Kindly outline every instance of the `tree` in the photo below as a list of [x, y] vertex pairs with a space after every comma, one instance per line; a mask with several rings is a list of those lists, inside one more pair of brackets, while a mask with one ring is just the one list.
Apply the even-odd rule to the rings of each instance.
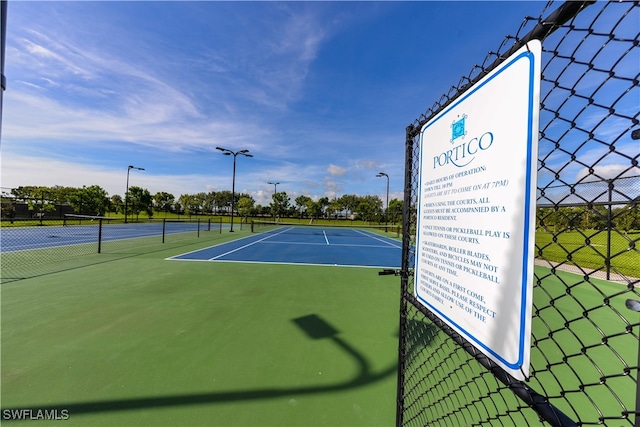
[[345, 195], [341, 196], [338, 200], [344, 210], [346, 210], [350, 215], [357, 209], [359, 202], [359, 197], [356, 195], [350, 194], [352, 195]]
[[273, 202], [270, 205], [272, 215], [277, 218], [286, 216], [290, 203], [290, 198], [286, 192], [277, 192], [272, 195]]
[[193, 199], [192, 200], [194, 204], [194, 210], [196, 214], [201, 213], [203, 212], [205, 205], [205, 201], [207, 197], [206, 193], [202, 192], [192, 195]]
[[149, 191], [140, 187], [136, 186], [129, 187], [129, 192], [124, 196], [127, 198], [128, 212], [135, 214], [137, 220], [140, 212], [145, 211], [151, 219], [153, 215], [152, 206], [152, 197]]
[[244, 222], [246, 223], [248, 218], [253, 214], [255, 202], [253, 198], [244, 196], [239, 199], [237, 206], [238, 211], [238, 215], [244, 218]]
[[184, 214], [190, 216], [196, 213], [199, 207], [196, 197], [194, 195], [186, 194], [182, 194], [178, 200], [179, 203], [182, 207]]
[[311, 218], [314, 219], [318, 219], [322, 213], [322, 205], [318, 202], [312, 201], [314, 200], [309, 199], [309, 202], [308, 202], [306, 211]]
[[48, 187], [34, 186], [22, 186], [11, 190], [11, 194], [13, 194], [16, 201], [22, 201], [26, 203], [32, 215], [43, 216], [47, 212], [55, 211], [54, 194]]
[[1, 198], [1, 217], [5, 219], [9, 218], [12, 224], [15, 216], [15, 199], [11, 197], [5, 197], [4, 191]]
[[110, 211], [115, 213], [122, 212], [123, 210], [124, 203], [122, 197], [119, 195], [112, 195], [110, 199]]
[[92, 186], [76, 189], [73, 193], [69, 195], [69, 201], [74, 210], [80, 214], [84, 213], [96, 215], [104, 215], [108, 208], [110, 203], [107, 192], [101, 187], [97, 185], [92, 185]]
[[338, 213], [342, 210], [342, 206], [340, 202], [339, 202], [337, 198], [333, 198], [330, 202], [326, 209], [326, 213], [329, 217], [333, 217], [338, 215]]
[[269, 206], [256, 205], [254, 211], [256, 215], [263, 216], [269, 216], [270, 214], [270, 210]]
[[231, 191], [226, 190], [215, 193], [215, 205], [218, 209], [218, 213], [221, 208], [226, 208], [227, 212], [229, 212], [231, 207], [232, 201], [232, 195]]
[[56, 185], [48, 189], [48, 194], [49, 198], [56, 204], [64, 204], [69, 203], [71, 195], [77, 190], [77, 188], [71, 187], [64, 187]]
[[632, 230], [640, 229], [640, 205], [636, 204], [619, 208], [613, 209], [612, 215], [614, 218], [615, 228], [624, 231], [626, 235]]
[[203, 208], [207, 213], [214, 213], [216, 209], [216, 192], [212, 191], [208, 193], [207, 193], [204, 199], [204, 203]]
[[382, 209], [383, 203], [380, 197], [368, 195], [360, 198], [360, 201], [358, 207], [358, 213], [361, 218], [366, 221], [370, 221], [381, 218], [382, 213]]
[[166, 216], [166, 213], [172, 209], [172, 206], [175, 201], [175, 198], [173, 194], [165, 192], [157, 192], [153, 197], [154, 209], [159, 212], [164, 211]]
[[299, 217], [303, 217], [308, 205], [312, 200], [311, 198], [305, 195], [300, 195], [295, 199], [295, 203], [297, 208], [297, 210]]
[[326, 214], [326, 210], [329, 205], [329, 201], [328, 197], [324, 196], [326, 197], [321, 197], [318, 201], [319, 204], [321, 208], [322, 215], [325, 216]]
[[396, 223], [400, 221], [402, 217], [403, 205], [403, 201], [393, 198], [389, 203], [388, 214], [390, 219], [392, 223]]

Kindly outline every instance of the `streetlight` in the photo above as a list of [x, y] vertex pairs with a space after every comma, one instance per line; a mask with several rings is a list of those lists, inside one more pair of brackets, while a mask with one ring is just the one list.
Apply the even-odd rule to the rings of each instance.
[[129, 174], [131, 169], [141, 170], [141, 171], [145, 170], [144, 168], [136, 167], [132, 165], [129, 165], [127, 171], [127, 180], [125, 196], [125, 217], [124, 222], [127, 223], [127, 216], [128, 200], [129, 180]]
[[277, 185], [281, 183], [278, 182], [268, 182], [268, 184], [270, 184], [274, 185], [274, 195], [273, 199], [274, 205], [276, 208], [274, 211], [274, 219], [276, 219], [276, 212], [278, 209], [278, 208], [275, 196], [277, 193]]
[[389, 201], [389, 177], [386, 173], [382, 172], [380, 172], [375, 176], [378, 177], [386, 177], [387, 181], [386, 194], [386, 209], [385, 220], [385, 224], [387, 224], [388, 217]]
[[278, 193], [277, 192], [277, 185], [281, 183], [278, 182], [268, 182], [268, 184], [274, 185], [274, 194]]
[[234, 160], [233, 163], [233, 171], [232, 188], [232, 192], [231, 221], [230, 232], [233, 232], [234, 211], [235, 201], [235, 182], [236, 162], [236, 158], [238, 154], [248, 157], [253, 157], [253, 155], [247, 153], [250, 151], [246, 149], [235, 152], [221, 147], [216, 147], [216, 149], [221, 151], [225, 155], [233, 155]]

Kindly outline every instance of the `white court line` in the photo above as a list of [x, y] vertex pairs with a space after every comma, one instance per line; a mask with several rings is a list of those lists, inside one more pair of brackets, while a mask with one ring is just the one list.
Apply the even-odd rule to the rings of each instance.
[[224, 256], [243, 249], [249, 247], [253, 245], [269, 239], [280, 234], [284, 233], [292, 228], [288, 228], [283, 230], [279, 232], [268, 236], [264, 238], [253, 242], [243, 246], [237, 248], [209, 259], [209, 261], [212, 261]]
[[228, 244], [232, 242], [238, 242], [244, 240], [248, 240], [252, 239], [256, 237], [255, 235], [250, 235], [241, 238], [229, 241], [222, 242], [205, 248], [196, 249], [188, 252], [177, 255], [170, 257], [164, 259], [167, 260], [173, 260], [180, 257], [203, 251], [204, 250], [211, 249], [219, 246], [223, 246]]
[[198, 259], [176, 259], [173, 261], [192, 262], [212, 262], [212, 261], [225, 263], [248, 264], [274, 264], [281, 265], [304, 266], [331, 267], [363, 268], [378, 269], [396, 269], [400, 267], [396, 266], [376, 266], [362, 265], [340, 264], [307, 263], [282, 262], [278, 261], [255, 261], [233, 260]]
[[[346, 243], [342, 244], [338, 243], [330, 243], [331, 246], [353, 247], [376, 248], [401, 249], [401, 246], [397, 246], [388, 244], [383, 245], [374, 243], [368, 244], [356, 244]], [[267, 242], [261, 242], [266, 244], [287, 245], [301, 245], [324, 246], [328, 245], [326, 243], [312, 242], [302, 242], [280, 241], [269, 241]]]
[[326, 233], [323, 229], [323, 234], [327, 245], [329, 245], [329, 241], [327, 237]]
[[393, 243], [378, 237], [365, 232], [358, 230], [354, 230], [357, 232], [373, 239], [381, 241], [391, 246], [398, 248], [402, 248], [401, 244], [400, 246], [393, 244]]

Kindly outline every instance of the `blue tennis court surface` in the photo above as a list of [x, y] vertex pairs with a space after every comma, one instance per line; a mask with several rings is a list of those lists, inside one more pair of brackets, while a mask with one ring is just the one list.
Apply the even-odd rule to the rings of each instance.
[[[99, 221], [91, 222], [86, 221], [84, 225], [47, 226], [43, 227], [36, 226], [30, 227], [0, 228], [0, 253], [59, 247], [72, 245], [97, 243], [99, 234]], [[171, 221], [166, 224], [160, 221], [151, 223], [117, 224], [103, 224], [101, 241], [123, 240], [146, 237], [161, 236], [165, 234], [176, 234], [188, 232], [196, 232], [199, 226], [203, 231], [209, 226], [205, 223]]]
[[401, 256], [401, 242], [366, 230], [316, 227], [312, 229], [289, 227], [283, 227], [268, 232], [254, 235], [245, 238], [172, 257], [167, 260], [196, 261], [208, 261], [320, 265], [349, 266], [385, 268], [400, 268]]

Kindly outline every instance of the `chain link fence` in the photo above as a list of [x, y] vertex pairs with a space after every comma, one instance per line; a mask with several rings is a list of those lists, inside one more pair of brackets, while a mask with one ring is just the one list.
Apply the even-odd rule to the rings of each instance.
[[[397, 426], [539, 425], [640, 425], [638, 398], [640, 275], [640, 185], [638, 111], [640, 95], [639, 74], [639, 35], [640, 10], [638, 2], [548, 2], [537, 17], [525, 17], [515, 37], [507, 37], [495, 52], [490, 52], [481, 65], [477, 65], [407, 129], [401, 289], [401, 310], [397, 410]], [[420, 128], [510, 55], [534, 38], [542, 42], [542, 53], [535, 248], [530, 375], [526, 381], [517, 381], [418, 301], [413, 289], [419, 190]]]
[[192, 244], [205, 240], [222, 238], [223, 225], [221, 218], [163, 219], [124, 222], [123, 218], [100, 217], [68, 214], [62, 219], [17, 219], [3, 220], [3, 224], [0, 228], [0, 259], [2, 283], [48, 274], [112, 260], [166, 249], [170, 244], [172, 247]]

